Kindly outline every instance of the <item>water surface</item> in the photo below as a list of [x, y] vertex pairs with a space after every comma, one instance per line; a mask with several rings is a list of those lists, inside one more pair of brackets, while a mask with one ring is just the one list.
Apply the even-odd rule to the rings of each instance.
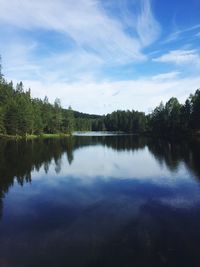
[[109, 267], [116, 266], [150, 266], [154, 267], [161, 266], [200, 266], [200, 143], [193, 141], [173, 142], [141, 138], [135, 136], [113, 135], [97, 136], [78, 136], [62, 139], [37, 140], [25, 142], [0, 141], [0, 267], [25, 267], [46, 266], [50, 267], [99, 266]]

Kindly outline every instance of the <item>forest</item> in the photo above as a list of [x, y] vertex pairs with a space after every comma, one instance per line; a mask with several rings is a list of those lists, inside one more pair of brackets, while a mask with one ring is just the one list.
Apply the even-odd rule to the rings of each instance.
[[187, 99], [184, 104], [179, 103], [178, 99], [174, 97], [170, 98], [164, 105], [162, 101], [150, 114], [145, 115], [145, 113], [136, 111], [116, 111], [112, 113], [102, 117], [93, 123], [93, 129], [97, 130], [120, 131], [130, 133], [147, 133], [162, 136], [184, 135], [189, 134], [198, 134], [200, 130], [200, 90], [198, 89], [195, 93], [190, 95]]
[[20, 136], [63, 133], [70, 134], [74, 131], [112, 131], [141, 134], [142, 133], [154, 133], [161, 136], [170, 135], [196, 133], [200, 130], [200, 90], [198, 89], [195, 93], [190, 95], [184, 104], [179, 103], [178, 99], [173, 97], [165, 104], [161, 102], [149, 115], [142, 112], [131, 110], [124, 111], [120, 110], [102, 116], [83, 113], [77, 111], [73, 111], [71, 107], [67, 109], [62, 108], [60, 101], [58, 97], [53, 104], [49, 102], [47, 96], [43, 100], [36, 98], [32, 98], [30, 89], [25, 90], [22, 81], [15, 86], [11, 82], [7, 82], [2, 73], [0, 65], [0, 135], [9, 135]]

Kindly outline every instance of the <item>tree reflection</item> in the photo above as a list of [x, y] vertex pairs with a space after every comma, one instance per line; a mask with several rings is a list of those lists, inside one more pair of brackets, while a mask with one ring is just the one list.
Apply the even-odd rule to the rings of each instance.
[[55, 162], [55, 169], [56, 173], [60, 173], [63, 164], [65, 164], [63, 157], [64, 153], [67, 157], [68, 163], [72, 164], [74, 157], [74, 151], [80, 148], [90, 146], [100, 145], [119, 151], [131, 151], [144, 149], [146, 146], [160, 164], [165, 164], [172, 172], [177, 170], [180, 164], [184, 163], [189, 170], [193, 172], [195, 176], [200, 177], [200, 142], [195, 140], [179, 141], [157, 140], [159, 139], [145, 138], [131, 135], [127, 136], [120, 135], [122, 136], [84, 136], [56, 139], [39, 139], [27, 141], [10, 141], [0, 140], [0, 210], [3, 207], [2, 200], [16, 179], [18, 184], [22, 186], [26, 183], [31, 183], [31, 174], [33, 170], [39, 171], [42, 167], [47, 174], [52, 160]]
[[184, 163], [188, 170], [194, 173], [194, 175], [198, 177], [200, 180], [200, 164], [199, 166], [200, 158], [200, 143], [198, 140], [192, 139], [190, 140], [172, 141], [160, 139], [161, 140], [155, 139], [148, 139], [147, 145], [149, 150], [160, 164], [165, 164], [171, 172], [172, 171], [177, 171], [181, 163]]

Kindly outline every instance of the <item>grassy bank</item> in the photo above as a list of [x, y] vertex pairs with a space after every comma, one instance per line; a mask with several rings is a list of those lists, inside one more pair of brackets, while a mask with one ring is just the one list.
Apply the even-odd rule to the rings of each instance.
[[0, 139], [15, 140], [30, 140], [40, 138], [44, 139], [51, 138], [58, 138], [69, 137], [70, 135], [71, 134], [57, 133], [55, 134], [48, 134], [32, 135], [34, 134], [30, 135], [26, 135], [22, 136], [18, 135], [5, 135], [1, 134], [0, 137]]
[[[70, 134], [64, 133], [57, 133], [53, 134], [44, 134], [34, 135], [36, 134], [28, 135], [23, 135], [25, 136], [17, 135], [10, 135], [0, 134], [0, 139], [13, 140], [29, 140], [38, 139], [63, 138], [71, 136]], [[129, 133], [115, 132], [115, 134], [128, 134], [140, 136], [153, 137], [157, 137], [166, 139], [174, 139], [174, 140], [182, 138], [195, 138], [200, 139], [200, 131], [194, 131], [192, 132], [182, 133], [170, 135], [161, 135], [154, 133], [150, 132], [146, 132], [134, 134]], [[78, 134], [83, 133], [87, 133], [89, 132], [79, 131]], [[114, 133], [108, 131], [105, 133]], [[102, 134], [106, 132], [102, 131], [102, 133]], [[101, 131], [98, 131], [98, 133], [101, 132]], [[92, 132], [90, 133], [94, 133], [96, 132]]]

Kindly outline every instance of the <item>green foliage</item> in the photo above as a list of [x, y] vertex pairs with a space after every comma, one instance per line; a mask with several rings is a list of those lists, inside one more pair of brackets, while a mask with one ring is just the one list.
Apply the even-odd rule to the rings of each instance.
[[53, 105], [49, 102], [46, 96], [44, 100], [31, 98], [30, 88], [27, 92], [24, 88], [22, 81], [14, 87], [12, 82], [8, 83], [5, 79], [1, 71], [1, 62], [0, 65], [0, 134], [7, 135], [11, 135], [30, 136], [46, 134], [71, 134], [74, 130], [79, 131], [117, 131], [129, 133], [139, 133], [150, 132], [159, 135], [172, 135], [200, 131], [200, 90], [198, 90], [186, 100], [185, 104], [180, 104], [176, 98], [172, 97], [165, 105], [161, 102], [159, 106], [155, 108], [151, 114], [146, 115], [142, 112], [131, 110], [123, 111], [119, 110], [103, 116], [82, 113], [74, 111], [70, 107], [67, 109], [63, 109], [59, 99], [56, 99]]
[[12, 83], [7, 83], [3, 77], [1, 73], [1, 64], [0, 66], [0, 134], [15, 135], [25, 136], [44, 133], [48, 134], [57, 133], [67, 133], [71, 134], [73, 130], [74, 125], [74, 121], [73, 112], [71, 108], [68, 110], [62, 109], [59, 99], [56, 99], [54, 105], [50, 104], [47, 97], [43, 101], [39, 99], [35, 99], [31, 98], [30, 88], [27, 92], [24, 89], [23, 83], [21, 82], [14, 87]]
[[199, 89], [197, 90], [196, 90], [195, 94], [190, 96], [191, 114], [191, 126], [194, 130], [195, 129], [199, 130], [200, 128], [200, 89]]
[[0, 134], [5, 134], [6, 130], [5, 132], [4, 118], [4, 114], [2, 108], [0, 108]]
[[75, 129], [74, 113], [71, 107], [67, 108], [69, 109], [62, 110], [63, 115], [62, 119], [62, 123], [61, 126], [62, 132], [72, 133]]
[[144, 113], [143, 112], [131, 111], [122, 111], [118, 110], [118, 111], [113, 112], [110, 114], [108, 114], [92, 121], [92, 130], [99, 131], [116, 131], [130, 133], [141, 133], [145, 131], [146, 129], [146, 117]]
[[181, 105], [176, 98], [172, 98], [167, 102], [165, 106], [162, 104], [155, 109], [149, 117], [148, 123], [151, 130], [159, 135], [173, 135], [187, 133], [200, 130], [200, 90], [197, 90], [194, 95], [190, 95], [190, 96], [186, 101], [184, 105]]
[[[186, 100], [185, 104], [181, 105], [177, 99], [173, 97], [164, 105], [161, 101], [160, 105], [155, 108], [151, 114], [146, 115], [142, 112], [134, 111], [135, 110], [129, 111], [116, 111], [101, 117], [93, 118], [88, 117], [87, 121], [90, 121], [91, 125], [91, 129], [95, 131], [120, 131], [128, 133], [142, 133], [147, 132], [152, 133], [158, 135], [165, 136], [190, 133], [191, 132], [195, 132], [200, 130], [200, 90], [197, 90], [194, 95], [190, 95], [190, 97]], [[83, 130], [79, 124], [79, 130]], [[85, 120], [84, 123], [82, 124], [86, 125]]]
[[19, 119], [18, 108], [15, 100], [13, 99], [11, 99], [7, 105], [6, 107], [5, 116], [5, 123], [6, 133], [9, 135], [15, 135], [19, 134], [19, 130], [20, 126], [19, 123]]

